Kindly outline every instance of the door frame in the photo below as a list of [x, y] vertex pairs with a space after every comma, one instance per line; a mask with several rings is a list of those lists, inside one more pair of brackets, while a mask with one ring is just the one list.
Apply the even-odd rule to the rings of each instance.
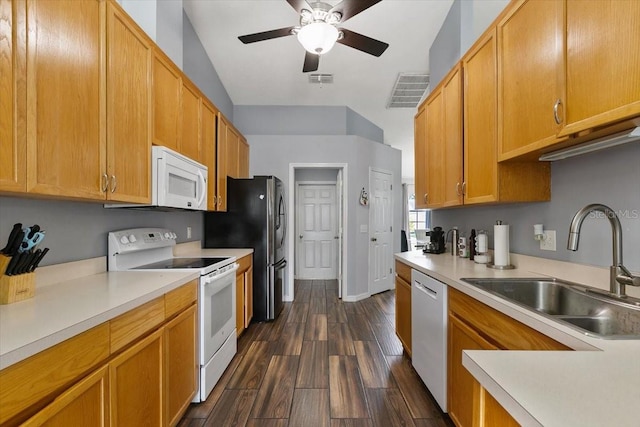
[[[393, 191], [392, 184], [393, 186], [394, 175], [392, 171], [380, 168], [369, 166], [369, 188], [371, 192], [373, 188], [372, 175], [373, 172], [377, 172], [389, 175], [391, 184], [390, 193], [390, 219], [391, 227], [393, 227], [394, 221], [393, 208], [394, 204], [393, 195]], [[368, 247], [368, 276], [367, 274], [368, 285], [367, 290], [370, 297], [372, 295], [371, 290], [372, 276], [371, 249], [370, 240], [367, 245]], [[369, 203], [368, 222], [369, 220], [369, 232], [368, 239], [371, 239], [372, 211]], [[394, 231], [392, 229], [389, 243], [391, 248], [391, 254], [394, 254], [393, 247], [394, 238], [393, 235]], [[393, 278], [388, 289], [392, 289], [394, 284]], [[392, 260], [391, 265], [392, 271], [391, 275], [393, 274], [394, 264]]]
[[[296, 195], [298, 195], [301, 186], [317, 185], [320, 186], [330, 186], [334, 187], [335, 197], [335, 209], [338, 210], [339, 208], [338, 199], [337, 201], [338, 193], [337, 189], [338, 185], [337, 179], [336, 181], [299, 181], [295, 182], [295, 187]], [[299, 272], [297, 261], [299, 258], [299, 245], [296, 244], [296, 247], [293, 270], [294, 270], [294, 281]], [[298, 229], [298, 217], [296, 213], [296, 227], [293, 233], [297, 236], [301, 233]], [[336, 215], [336, 233], [339, 233], [339, 229], [340, 227], [338, 215]], [[339, 273], [338, 261], [336, 258], [336, 275], [340, 274]], [[294, 199], [296, 204], [294, 208], [298, 207], [299, 200]], [[339, 247], [336, 247], [336, 253], [339, 257], [338, 251]]]
[[[346, 250], [347, 246], [348, 226], [348, 209], [346, 209], [346, 203], [348, 192], [348, 163], [289, 163], [288, 205], [290, 208], [287, 223], [288, 230], [295, 230], [295, 224], [296, 220], [292, 210], [295, 206], [295, 172], [299, 169], [335, 169], [342, 170], [342, 216], [341, 220], [342, 226], [342, 231], [338, 231], [340, 236], [338, 256], [342, 255], [341, 259], [338, 263], [338, 267], [343, 267], [338, 271], [339, 297], [344, 295], [345, 278], [348, 277], [348, 254]], [[294, 291], [295, 249], [295, 233], [288, 233], [287, 242], [287, 259], [294, 261], [294, 268], [287, 268], [287, 282], [285, 291], [283, 297], [283, 301], [293, 301], [295, 296]]]

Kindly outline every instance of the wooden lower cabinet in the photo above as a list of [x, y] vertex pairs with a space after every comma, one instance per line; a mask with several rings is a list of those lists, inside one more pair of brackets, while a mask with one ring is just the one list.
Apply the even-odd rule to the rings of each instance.
[[253, 316], [253, 283], [252, 254], [239, 258], [238, 262], [239, 267], [236, 273], [236, 327], [238, 336], [248, 327]]
[[165, 402], [166, 414], [165, 419], [168, 425], [173, 426], [177, 425], [182, 415], [186, 410], [197, 390], [198, 385], [197, 372], [197, 356], [196, 352], [197, 332], [197, 306], [193, 305], [167, 324], [164, 329], [165, 359], [165, 368], [166, 368], [164, 385], [165, 389]]
[[[518, 425], [511, 417], [478, 383], [462, 364], [462, 350], [570, 350], [570, 348], [455, 289], [449, 287], [448, 346], [448, 413], [455, 424], [460, 427], [499, 425], [503, 426]], [[487, 423], [492, 419], [501, 421], [497, 424]]]
[[92, 426], [101, 427], [109, 425], [108, 366], [104, 366], [93, 373], [69, 389], [57, 398], [50, 404], [22, 425], [27, 427], [46, 426], [52, 427], [57, 426], [63, 427], [74, 426]]
[[407, 265], [400, 262], [396, 261], [396, 276], [395, 280], [396, 300], [395, 315], [396, 329], [396, 333], [408, 355], [411, 356], [411, 339], [412, 335], [411, 324], [411, 268]]
[[163, 426], [163, 349], [164, 331], [160, 329], [143, 339], [126, 350], [110, 363], [110, 375], [111, 419], [112, 425], [123, 426]]

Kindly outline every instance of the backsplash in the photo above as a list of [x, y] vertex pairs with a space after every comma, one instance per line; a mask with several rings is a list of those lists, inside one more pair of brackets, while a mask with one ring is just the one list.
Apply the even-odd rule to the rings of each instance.
[[[471, 228], [488, 230], [491, 247], [493, 243], [493, 226], [496, 220], [501, 220], [510, 225], [510, 252], [552, 259], [606, 267], [612, 263], [612, 239], [610, 223], [606, 219], [589, 217], [583, 223], [578, 252], [572, 252], [566, 249], [569, 227], [572, 218], [579, 209], [590, 203], [603, 203], [618, 213], [623, 231], [623, 259], [626, 267], [640, 273], [640, 143], [633, 143], [552, 163], [552, 194], [550, 202], [455, 208], [432, 211], [432, 224], [447, 230], [456, 225], [468, 235]], [[540, 251], [538, 240], [534, 240], [533, 225], [541, 222], [546, 230], [556, 230], [557, 251]]]
[[[46, 238], [41, 247], [49, 247], [50, 251], [44, 259], [42, 265], [56, 264], [107, 255], [107, 235], [109, 231], [140, 227], [161, 227], [173, 230], [178, 236], [177, 243], [193, 240], [202, 240], [203, 221], [201, 212], [179, 211], [166, 212], [123, 209], [105, 209], [101, 204], [95, 203], [32, 199], [8, 197], [0, 197], [0, 240], [4, 246], [13, 224], [19, 222], [26, 226], [37, 224], [46, 231]], [[187, 240], [187, 226], [192, 228], [192, 237]]]

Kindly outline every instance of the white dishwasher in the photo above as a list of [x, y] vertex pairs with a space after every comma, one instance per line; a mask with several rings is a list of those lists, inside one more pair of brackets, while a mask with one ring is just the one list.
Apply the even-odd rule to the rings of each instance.
[[448, 302], [446, 285], [412, 268], [412, 284], [411, 288], [412, 298], [412, 364], [419, 375], [443, 411], [447, 413], [447, 310]]

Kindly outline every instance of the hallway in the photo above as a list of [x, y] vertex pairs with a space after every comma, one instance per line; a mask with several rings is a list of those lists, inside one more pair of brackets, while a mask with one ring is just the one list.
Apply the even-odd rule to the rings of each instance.
[[395, 293], [388, 291], [354, 303], [343, 303], [337, 296], [337, 281], [296, 281], [296, 302], [287, 303], [276, 321], [268, 323], [253, 323], [238, 340], [238, 352], [205, 403], [191, 405], [179, 427], [222, 426], [302, 426], [306, 427], [325, 426], [335, 427], [396, 426], [448, 427], [454, 425], [441, 411], [413, 369], [394, 331]]

